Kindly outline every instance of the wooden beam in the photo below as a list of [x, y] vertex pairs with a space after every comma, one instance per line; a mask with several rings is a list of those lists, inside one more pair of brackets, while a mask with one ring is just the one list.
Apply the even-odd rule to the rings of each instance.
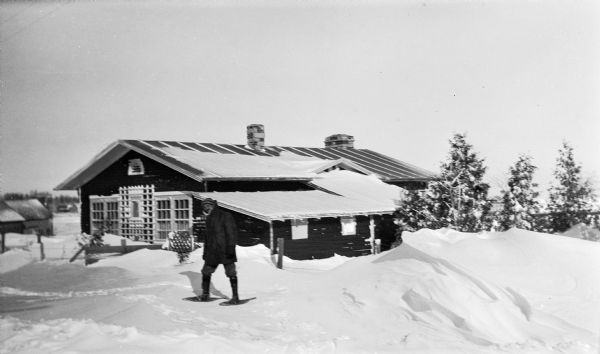
[[274, 234], [272, 221], [269, 221], [269, 227], [270, 245], [271, 255], [275, 254], [274, 239]]
[[283, 266], [284, 246], [284, 240], [283, 238], [279, 238], [277, 239], [278, 249], [277, 268], [282, 270]]
[[369, 223], [370, 241], [372, 250], [372, 254], [376, 253], [375, 252], [375, 223], [373, 217], [373, 215], [369, 215]]
[[127, 253], [142, 249], [149, 249], [154, 250], [163, 248], [161, 244], [149, 244], [147, 245], [126, 245], [125, 248], [121, 245], [117, 246], [112, 246], [90, 247], [86, 247], [86, 254], [90, 254], [113, 253]]

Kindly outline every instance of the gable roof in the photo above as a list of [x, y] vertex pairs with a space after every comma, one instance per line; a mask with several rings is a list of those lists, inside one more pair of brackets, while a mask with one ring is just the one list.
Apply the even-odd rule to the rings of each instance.
[[52, 213], [46, 208], [42, 204], [39, 200], [35, 199], [30, 199], [26, 200], [8, 200], [4, 202], [13, 210], [23, 217], [25, 221], [34, 220], [44, 220], [52, 218]]
[[198, 181], [232, 179], [268, 179], [279, 178], [283, 179], [310, 180], [318, 173], [338, 165], [348, 169], [363, 173], [373, 173], [379, 178], [387, 182], [412, 181], [428, 181], [435, 177], [433, 173], [366, 149], [314, 148], [271, 146], [258, 151], [243, 145], [143, 140], [119, 140], [105, 149], [86, 165], [54, 189], [59, 190], [69, 190], [76, 189], [88, 182], [106, 168], [130, 151], [135, 151], [143, 155]]
[[25, 218], [24, 218], [9, 206], [4, 200], [0, 200], [0, 222], [3, 223], [17, 222], [21, 222], [25, 221]]

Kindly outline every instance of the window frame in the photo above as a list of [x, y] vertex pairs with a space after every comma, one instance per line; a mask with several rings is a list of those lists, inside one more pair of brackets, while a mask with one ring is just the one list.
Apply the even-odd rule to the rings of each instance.
[[340, 219], [341, 231], [341, 235], [344, 236], [356, 235], [356, 228], [357, 224], [356, 217], [354, 216], [343, 216], [338, 219]]
[[290, 220], [291, 228], [291, 234], [292, 240], [297, 240], [308, 239], [308, 228], [309, 220], [307, 219], [292, 219]]

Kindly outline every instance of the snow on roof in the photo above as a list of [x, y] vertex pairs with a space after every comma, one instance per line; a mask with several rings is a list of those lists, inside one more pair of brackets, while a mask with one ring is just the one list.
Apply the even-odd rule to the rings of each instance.
[[242, 179], [246, 178], [263, 179], [309, 179], [313, 175], [334, 166], [341, 166], [347, 169], [367, 174], [374, 173], [380, 178], [387, 181], [428, 181], [435, 177], [433, 173], [366, 149], [344, 149], [271, 146], [259, 151], [247, 148], [242, 145], [142, 140], [118, 140], [107, 147], [84, 166], [56, 187], [55, 190], [74, 190], [89, 182], [101, 172], [130, 151], [135, 151], [193, 179], [200, 181], [207, 179]]
[[279, 177], [294, 178], [304, 178], [308, 179], [314, 177], [315, 173], [332, 165], [332, 161], [320, 159], [312, 157], [303, 157], [298, 155], [290, 154], [283, 155], [277, 158], [261, 156], [251, 156], [235, 154], [218, 154], [184, 149], [176, 147], [165, 147], [161, 149], [172, 158], [203, 172], [202, 177], [253, 178], [275, 178]]
[[311, 182], [311, 184], [331, 192], [350, 198], [381, 203], [385, 202], [389, 203], [389, 207], [396, 207], [397, 202], [403, 199], [406, 191], [402, 188], [397, 186], [388, 184], [382, 181], [376, 175], [364, 175], [344, 170], [336, 170], [325, 173], [322, 173], [316, 176]]
[[18, 213], [9, 206], [5, 201], [1, 200], [0, 201], [0, 222], [4, 223], [15, 222], [21, 222], [26, 220]]
[[39, 200], [35, 199], [30, 199], [26, 200], [12, 200], [6, 201], [6, 204], [27, 220], [44, 220], [52, 218], [52, 213], [47, 209], [42, 204]]
[[225, 208], [266, 221], [293, 219], [298, 219], [345, 216], [377, 214], [389, 214], [394, 212], [395, 207], [386, 201], [362, 200], [335, 195], [320, 191], [270, 191], [266, 192], [207, 192], [203, 193], [193, 192], [193, 196], [200, 199], [211, 198], [217, 200], [219, 205]]

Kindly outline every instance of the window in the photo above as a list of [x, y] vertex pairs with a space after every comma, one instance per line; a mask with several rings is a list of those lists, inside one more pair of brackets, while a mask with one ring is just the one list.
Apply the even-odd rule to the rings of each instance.
[[340, 219], [342, 230], [342, 235], [356, 235], [356, 221], [354, 217], [341, 217]]
[[128, 173], [128, 175], [143, 175], [144, 173], [144, 167], [142, 162], [141, 159], [131, 159], [133, 160], [129, 160]]
[[186, 231], [190, 232], [192, 224], [191, 215], [191, 202], [188, 196], [162, 196], [157, 198], [156, 205], [156, 210], [158, 233], [158, 239], [163, 240], [167, 238], [169, 232]]
[[174, 231], [188, 231], [191, 225], [190, 222], [190, 213], [189, 206], [190, 204], [188, 199], [174, 199]]
[[118, 201], [116, 196], [109, 197], [90, 196], [91, 221], [91, 231], [92, 233], [100, 231], [113, 234], [118, 234], [119, 229]]
[[157, 200], [157, 215], [158, 239], [167, 239], [168, 233], [172, 230], [171, 223], [171, 202], [168, 198], [167, 200]]
[[299, 239], [307, 239], [308, 237], [308, 220], [304, 219], [297, 220], [295, 220], [297, 219], [291, 220], [292, 236], [293, 241], [294, 240]]

